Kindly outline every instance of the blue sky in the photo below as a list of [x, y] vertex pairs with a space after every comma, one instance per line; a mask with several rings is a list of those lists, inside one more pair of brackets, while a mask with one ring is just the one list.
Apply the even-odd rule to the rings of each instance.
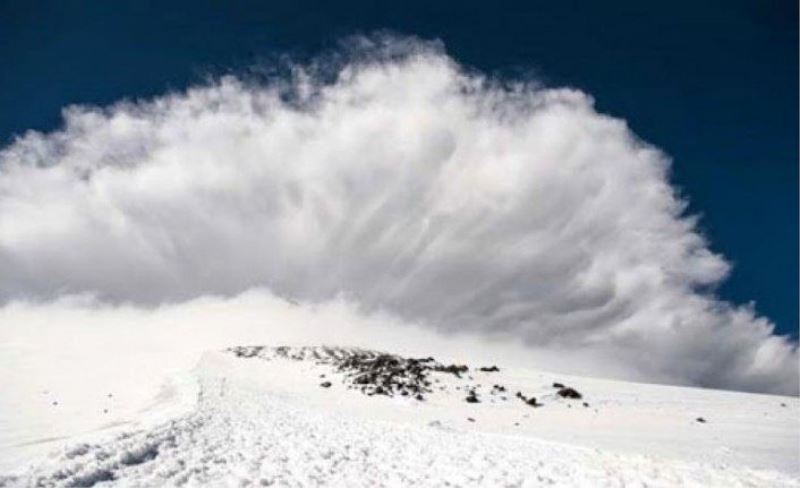
[[340, 37], [380, 29], [442, 40], [453, 58], [483, 71], [509, 76], [533, 76], [552, 86], [571, 85], [594, 95], [599, 110], [626, 119], [637, 135], [661, 148], [674, 159], [672, 182], [691, 200], [690, 212], [702, 215], [700, 226], [717, 250], [734, 264], [733, 273], [718, 294], [739, 304], [754, 300], [758, 311], [776, 322], [779, 332], [798, 336], [798, 244], [797, 1], [734, 2], [579, 2], [461, 2], [449, 4], [430, 2], [352, 2], [346, 3], [254, 2], [208, 2], [29, 2], [0, 4], [0, 54], [7, 63], [0, 77], [0, 139], [5, 144], [27, 129], [52, 130], [60, 123], [60, 109], [69, 104], [107, 104], [122, 98], [148, 97], [183, 88], [210, 75], [240, 72], [281, 52], [309, 56], [334, 45]]

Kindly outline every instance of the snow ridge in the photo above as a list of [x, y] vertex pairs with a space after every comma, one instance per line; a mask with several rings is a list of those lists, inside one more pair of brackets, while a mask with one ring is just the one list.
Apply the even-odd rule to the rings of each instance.
[[[361, 373], [337, 368], [357, 358], [375, 361], [385, 354], [355, 349], [327, 348], [235, 348], [225, 352], [207, 354], [196, 371], [200, 387], [196, 411], [149, 429], [122, 434], [105, 442], [79, 443], [63, 449], [43, 462], [20, 473], [0, 478], [1, 487], [182, 486], [483, 486], [726, 486], [800, 486], [796, 479], [781, 472], [715, 464], [677, 461], [648, 456], [616, 453], [516, 435], [489, 434], [433, 422], [427, 425], [412, 425], [377, 419], [364, 419], [333, 407], [351, 396], [378, 409], [397, 404], [421, 415], [432, 401], [384, 395], [368, 396], [341, 388], [319, 388], [320, 373], [354, 387]], [[266, 388], [262, 377], [280, 370], [280, 376], [296, 371], [298, 377], [286, 378], [287, 384], [299, 384], [302, 375], [324, 400], [332, 408], [322, 408], [304, 399], [312, 393], [299, 397], [277, 387]], [[487, 404], [477, 407], [459, 403], [466, 408], [495, 408]], [[439, 364], [432, 360], [422, 362], [434, 369]], [[454, 374], [444, 372], [446, 377], [458, 381]], [[485, 377], [497, 373], [482, 371]]]

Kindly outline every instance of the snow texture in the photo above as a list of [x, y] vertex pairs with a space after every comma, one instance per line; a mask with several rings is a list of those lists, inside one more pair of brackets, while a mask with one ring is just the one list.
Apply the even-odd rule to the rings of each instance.
[[[206, 354], [195, 372], [199, 385], [195, 410], [150, 428], [114, 434], [87, 442], [73, 440], [34, 464], [0, 478], [0, 487], [125, 486], [725, 486], [800, 486], [797, 479], [798, 400], [794, 398], [604, 381], [520, 370], [473, 365], [461, 375], [439, 370], [428, 373], [432, 391], [422, 402], [410, 396], [366, 395], [353, 386], [354, 373], [336, 367], [359, 350], [323, 348], [277, 349], [255, 348]], [[578, 399], [558, 395], [557, 380], [576, 388], [584, 398]], [[542, 406], [535, 408], [513, 396], [517, 390], [538, 398]], [[482, 401], [472, 404], [463, 399], [472, 390]]]

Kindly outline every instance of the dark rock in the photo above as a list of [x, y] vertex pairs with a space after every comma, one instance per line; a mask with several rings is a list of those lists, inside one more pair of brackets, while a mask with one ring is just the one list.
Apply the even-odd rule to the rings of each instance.
[[[451, 374], [462, 380], [471, 369], [465, 364], [441, 364], [432, 357], [420, 358], [410, 358], [368, 350], [321, 347], [282, 347], [268, 348], [261, 346], [243, 346], [228, 349], [229, 352], [243, 358], [257, 358], [269, 361], [274, 358], [282, 358], [298, 361], [310, 360], [319, 365], [330, 365], [343, 374], [342, 383], [348, 390], [354, 389], [368, 396], [380, 395], [413, 397], [421, 401], [426, 399], [426, 395], [433, 392], [440, 380], [434, 377], [438, 374]], [[455, 388], [468, 393], [467, 398], [470, 403], [480, 403], [476, 390], [482, 385], [463, 384]], [[505, 392], [505, 388], [496, 384], [491, 393]], [[484, 371], [500, 371], [496, 365], [480, 368]], [[319, 387], [329, 388], [333, 385], [331, 381], [324, 381]], [[319, 374], [320, 379], [327, 379], [327, 374]], [[443, 391], [448, 388], [441, 384], [438, 389]]]
[[581, 399], [582, 395], [576, 390], [570, 387], [565, 387], [560, 389], [557, 393], [560, 397], [571, 399]]
[[496, 365], [494, 365], [487, 367], [483, 367], [479, 368], [480, 371], [485, 372], [497, 372], [501, 371], [499, 369]]
[[[252, 358], [258, 356], [265, 348], [261, 346], [242, 346], [233, 348], [231, 350], [237, 357], [244, 358]], [[277, 351], [282, 348], [276, 348], [276, 352]]]
[[706, 423], [707, 421], [702, 417], [698, 417], [696, 420], [696, 422], [701, 423]]
[[466, 419], [470, 422], [475, 422], [475, 419], [470, 417], [469, 417]]
[[554, 382], [552, 385], [553, 388], [563, 388], [565, 387], [562, 383]]
[[535, 397], [531, 397], [525, 401], [526, 404], [533, 407], [538, 407], [542, 406], [541, 404], [537, 403], [537, 399]]
[[440, 365], [436, 365], [432, 368], [436, 371], [448, 373], [452, 374], [460, 378], [462, 373], [466, 373], [468, 371], [468, 367], [465, 365], [458, 365], [453, 364], [446, 366]]

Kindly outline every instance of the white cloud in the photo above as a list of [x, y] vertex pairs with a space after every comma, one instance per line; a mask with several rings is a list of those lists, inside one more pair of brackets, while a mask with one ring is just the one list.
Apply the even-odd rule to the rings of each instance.
[[591, 97], [575, 90], [500, 83], [463, 70], [437, 47], [410, 40], [372, 39], [343, 56], [334, 82], [319, 82], [323, 64], [293, 67], [293, 77], [260, 84], [230, 78], [147, 102], [123, 103], [107, 108], [73, 107], [66, 110], [64, 130], [49, 134], [29, 133], [0, 153], [0, 301], [54, 299], [65, 294], [90, 292], [107, 301], [143, 306], [186, 301], [212, 294], [234, 296], [256, 287], [311, 304], [342, 295], [368, 313], [379, 310], [442, 332], [466, 332], [514, 341], [539, 349], [582, 351], [624, 364], [640, 378], [756, 391], [798, 393], [797, 345], [773, 335], [773, 324], [746, 308], [720, 302], [709, 290], [725, 278], [730, 266], [710, 250], [668, 180], [670, 162], [663, 153], [637, 139], [623, 121], [596, 113]]

